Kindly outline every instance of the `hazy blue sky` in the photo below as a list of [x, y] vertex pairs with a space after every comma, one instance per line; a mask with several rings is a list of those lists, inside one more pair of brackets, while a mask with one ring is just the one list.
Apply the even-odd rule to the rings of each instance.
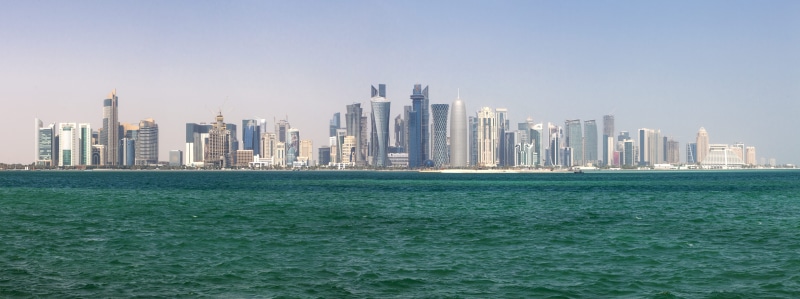
[[274, 1], [0, 1], [0, 95], [3, 105], [1, 162], [31, 163], [34, 158], [34, 117], [46, 122], [88, 122], [99, 129], [102, 118], [102, 100], [116, 87], [119, 98], [119, 120], [132, 123], [152, 116], [160, 126], [160, 160], [168, 160], [168, 150], [184, 149], [185, 122], [213, 122], [214, 111], [221, 107], [227, 122], [241, 124], [242, 118], [267, 118], [271, 132], [276, 118], [288, 117], [292, 126], [300, 130], [302, 139], [313, 139], [315, 148], [327, 143], [328, 122], [334, 112], [345, 112], [345, 105], [355, 102], [367, 103], [371, 84], [386, 83], [392, 118], [408, 105], [413, 83], [429, 84], [431, 103], [451, 103], [459, 90], [470, 114], [483, 106], [508, 108], [512, 125], [527, 118], [563, 125], [565, 119], [596, 119], [602, 131], [602, 115], [612, 113], [616, 116], [616, 130], [658, 129], [681, 142], [681, 157], [685, 160], [685, 144], [693, 141], [700, 126], [707, 128], [711, 143], [743, 142], [757, 147], [758, 157], [776, 158], [779, 163], [800, 163], [797, 117], [800, 110], [800, 1]]

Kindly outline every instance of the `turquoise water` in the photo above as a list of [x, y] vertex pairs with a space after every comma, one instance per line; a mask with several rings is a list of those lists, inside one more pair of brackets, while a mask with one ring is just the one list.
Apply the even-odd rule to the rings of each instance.
[[53, 171], [49, 172], [0, 172], [0, 297], [115, 297], [432, 298], [795, 298], [800, 296], [800, 171], [658, 172], [604, 172], [580, 174], [449, 174], [398, 172], [241, 172], [122, 171], [94, 172]]

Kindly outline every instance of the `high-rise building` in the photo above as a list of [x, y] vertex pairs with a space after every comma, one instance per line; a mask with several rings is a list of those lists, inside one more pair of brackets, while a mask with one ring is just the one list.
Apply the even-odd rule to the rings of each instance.
[[337, 113], [334, 113], [332, 119], [330, 120], [329, 131], [329, 137], [335, 137], [336, 135], [336, 131], [341, 128], [341, 123], [340, 116], [341, 116], [339, 112], [335, 112]]
[[602, 146], [603, 150], [602, 155], [602, 161], [604, 166], [610, 166], [613, 157], [614, 145], [613, 139], [615, 130], [614, 125], [615, 120], [614, 115], [603, 115], [603, 127]]
[[91, 126], [87, 123], [59, 123], [59, 162], [58, 166], [63, 167], [72, 167], [80, 165], [91, 165], [91, 156], [92, 152], [91, 137]]
[[571, 154], [569, 158], [570, 163], [565, 166], [580, 166], [584, 165], [583, 154], [584, 145], [583, 134], [581, 126], [581, 122], [578, 118], [574, 120], [567, 120], [565, 123], [565, 128], [566, 132], [565, 141], [566, 145], [569, 149], [569, 153]]
[[639, 151], [639, 166], [651, 166], [662, 163], [664, 155], [663, 152], [664, 148], [663, 141], [660, 130], [643, 128], [639, 130], [639, 143], [638, 147]]
[[122, 138], [119, 142], [119, 165], [129, 167], [134, 165], [135, 161], [136, 151], [137, 151], [136, 146], [136, 140], [131, 138]]
[[[378, 95], [371, 98], [372, 136], [371, 144], [373, 148], [373, 165], [377, 167], [387, 167], [391, 165], [388, 159], [389, 133], [390, 102], [385, 97], [381, 96], [374, 86], [372, 87], [373, 95]], [[385, 85], [380, 83], [380, 89], [379, 91], [385, 94]]]
[[449, 164], [449, 152], [447, 144], [447, 128], [449, 105], [447, 104], [431, 104], [432, 120], [432, 140], [431, 140], [433, 148], [432, 153], [432, 158], [435, 167], [440, 168]]
[[300, 144], [299, 145], [300, 140], [299, 129], [289, 129], [289, 141], [286, 147], [286, 165], [291, 165], [296, 161], [298, 156], [299, 156]]
[[406, 146], [405, 141], [407, 140], [406, 127], [405, 121], [402, 114], [398, 114], [395, 118], [394, 123], [394, 139], [395, 141], [394, 146], [399, 149], [399, 152], [406, 152]]
[[231, 166], [233, 162], [231, 156], [232, 152], [231, 147], [231, 131], [227, 129], [227, 126], [224, 122], [224, 118], [220, 112], [216, 117], [216, 122], [212, 126], [208, 133], [208, 137], [205, 142], [204, 147], [204, 167], [223, 168], [227, 168]]
[[506, 138], [505, 132], [509, 130], [509, 126], [508, 111], [506, 108], [497, 108], [495, 110], [497, 126], [497, 136], [498, 140], [496, 152], [498, 162], [498, 166], [505, 167], [509, 166], [507, 154], [508, 155]]
[[753, 146], [749, 146], [747, 147], [746, 148], [746, 155], [745, 164], [748, 165], [752, 166], [756, 165], [756, 148]]
[[534, 161], [534, 166], [538, 166], [545, 165], [545, 161], [546, 159], [545, 154], [546, 148], [549, 143], [549, 136], [547, 132], [543, 131], [544, 125], [543, 123], [534, 124], [529, 131], [529, 142], [533, 144], [533, 150], [537, 157], [537, 161]]
[[696, 157], [697, 159], [697, 144], [695, 143], [689, 143], [687, 144], [686, 153], [686, 163], [689, 164], [696, 164], [697, 162]]
[[409, 114], [410, 121], [409, 124], [409, 168], [417, 168], [422, 166], [424, 162], [429, 159], [430, 144], [429, 127], [429, 106], [428, 87], [422, 88], [420, 84], [415, 84], [410, 97], [412, 101], [412, 110]]
[[469, 166], [477, 166], [478, 156], [478, 118], [475, 116], [469, 116], [468, 119], [469, 151], [468, 160]]
[[502, 147], [505, 151], [505, 155], [506, 159], [504, 167], [510, 167], [517, 166], [516, 153], [516, 145], [518, 137], [519, 136], [517, 131], [506, 131], [504, 135], [503, 141], [506, 145]]
[[468, 140], [468, 127], [465, 103], [461, 100], [459, 95], [453, 102], [450, 117], [450, 166], [456, 168], [463, 168], [468, 166], [468, 155], [469, 151]]
[[275, 133], [264, 133], [261, 137], [261, 143], [260, 147], [262, 151], [259, 158], [262, 159], [273, 159], [271, 163], [276, 163], [274, 158], [278, 141]]
[[118, 155], [119, 149], [118, 149], [120, 137], [119, 135], [118, 104], [118, 98], [116, 94], [116, 89], [114, 89], [103, 102], [103, 129], [100, 135], [100, 144], [104, 145], [106, 150], [106, 158], [105, 160], [108, 165], [114, 166], [119, 165]]
[[672, 138], [668, 138], [666, 144], [666, 162], [672, 164], [676, 164], [680, 162], [679, 142], [675, 140]]
[[584, 159], [583, 164], [585, 165], [590, 163], [595, 166], [598, 162], [598, 139], [597, 141], [598, 133], [597, 126], [595, 120], [585, 120], [584, 123]]
[[159, 141], [159, 135], [158, 126], [152, 118], [148, 118], [139, 122], [138, 137], [135, 140], [135, 165], [154, 165], [158, 163]]
[[296, 160], [306, 166], [311, 166], [313, 163], [313, 144], [312, 140], [301, 140], [299, 147], [299, 155]]
[[323, 146], [318, 149], [319, 165], [322, 166], [326, 166], [330, 164], [331, 162], [331, 157], [332, 155], [330, 146]]
[[35, 162], [36, 166], [49, 167], [54, 165], [54, 159], [53, 155], [55, 151], [55, 124], [50, 124], [46, 127], [44, 127], [42, 121], [37, 118], [35, 120]]
[[205, 150], [206, 140], [208, 139], [209, 133], [212, 127], [210, 124], [206, 124], [186, 123], [186, 133], [184, 157], [184, 165], [191, 167], [203, 167], [205, 159]]
[[255, 119], [243, 119], [242, 122], [242, 134], [243, 150], [252, 150], [255, 156], [261, 154], [260, 148], [261, 138], [261, 128], [259, 120]]
[[497, 135], [499, 133], [497, 119], [497, 114], [490, 107], [484, 107], [478, 111], [477, 116], [478, 127], [477, 130], [477, 167], [497, 167], [498, 157], [497, 152], [499, 139]]
[[355, 103], [346, 106], [347, 111], [345, 116], [346, 118], [346, 136], [353, 136], [355, 139], [355, 149], [348, 154], [353, 154], [353, 159], [349, 162], [356, 163], [362, 163], [366, 160], [361, 151], [362, 145], [362, 136], [365, 132], [362, 131], [362, 125], [361, 121], [363, 112], [360, 103]]
[[697, 158], [697, 162], [702, 163], [705, 157], [708, 153], [710, 149], [709, 137], [707, 132], [704, 127], [701, 127], [697, 133], [696, 142], [697, 150], [696, 148]]
[[624, 166], [634, 166], [636, 161], [635, 156], [635, 148], [633, 140], [628, 138], [623, 140], [623, 147], [621, 152], [623, 156], [621, 160]]

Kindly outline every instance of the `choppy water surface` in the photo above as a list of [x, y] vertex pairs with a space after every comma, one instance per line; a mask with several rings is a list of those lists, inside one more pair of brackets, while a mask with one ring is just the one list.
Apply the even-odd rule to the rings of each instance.
[[581, 174], [446, 174], [399, 172], [201, 172], [161, 171], [55, 172], [0, 172], [0, 297], [256, 297], [351, 298], [421, 297], [525, 298], [538, 297], [569, 298], [623, 297], [644, 298], [724, 298], [799, 297], [800, 287], [800, 171], [656, 172], [604, 172]]

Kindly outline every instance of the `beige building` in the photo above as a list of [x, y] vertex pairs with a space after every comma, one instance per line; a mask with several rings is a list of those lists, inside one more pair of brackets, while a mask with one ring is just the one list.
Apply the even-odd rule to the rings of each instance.
[[696, 161], [699, 163], [703, 162], [704, 158], [708, 155], [710, 149], [709, 138], [708, 134], [704, 128], [705, 127], [701, 127], [697, 134], [696, 141], [697, 157]]
[[310, 140], [301, 140], [300, 143], [299, 156], [297, 157], [297, 161], [305, 163], [308, 167], [313, 161], [313, 142]]
[[239, 167], [249, 167], [251, 162], [254, 162], [254, 155], [253, 150], [237, 150], [236, 153], [236, 166]]

